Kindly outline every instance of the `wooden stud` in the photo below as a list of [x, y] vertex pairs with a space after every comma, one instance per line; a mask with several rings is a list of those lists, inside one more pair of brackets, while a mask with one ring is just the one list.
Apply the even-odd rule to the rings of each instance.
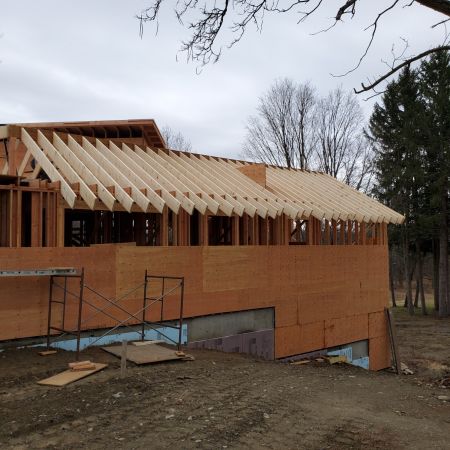
[[350, 245], [352, 244], [352, 238], [353, 240], [352, 233], [352, 226], [353, 222], [350, 220], [348, 220], [347, 223], [347, 244]]
[[330, 223], [329, 221], [325, 219], [324, 238], [324, 243], [325, 245], [329, 245], [330, 243]]
[[364, 222], [363, 221], [360, 225], [360, 241], [361, 245], [366, 245], [367, 234], [366, 229], [366, 223]]
[[239, 216], [234, 216], [232, 217], [231, 218], [232, 229], [231, 231], [232, 245], [239, 246], [240, 242], [239, 231]]
[[56, 195], [57, 202], [56, 211], [56, 247], [64, 247], [65, 243], [65, 208], [64, 201], [58, 192]]
[[331, 223], [332, 231], [332, 244], [335, 245], [337, 244], [337, 224], [336, 220], [333, 219]]
[[161, 236], [161, 245], [164, 246], [168, 246], [169, 242], [168, 241], [169, 236], [168, 229], [168, 208], [166, 204], [163, 209], [161, 220], [161, 226], [160, 230]]
[[341, 245], [345, 245], [345, 235], [346, 235], [345, 231], [345, 227], [346, 223], [345, 221], [341, 219], [340, 222], [340, 243]]

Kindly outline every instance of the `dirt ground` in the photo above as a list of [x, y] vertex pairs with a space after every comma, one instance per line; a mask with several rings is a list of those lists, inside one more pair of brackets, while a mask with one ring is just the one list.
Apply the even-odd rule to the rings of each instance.
[[99, 349], [88, 350], [83, 358], [109, 363], [107, 370], [62, 388], [54, 388], [37, 385], [36, 381], [64, 370], [75, 355], [62, 351], [53, 356], [39, 357], [36, 349], [7, 350], [0, 354], [0, 449], [102, 449], [106, 448], [143, 449], [260, 449], [450, 449], [450, 386], [445, 387], [445, 379], [450, 376], [450, 321], [418, 317], [411, 319], [401, 311], [397, 317], [401, 356], [415, 374], [398, 376], [388, 372], [371, 373], [355, 367], [315, 362], [297, 366], [273, 362], [265, 362], [242, 356], [206, 351], [194, 351], [195, 361], [163, 363], [144, 367], [130, 366], [124, 379], [119, 377], [119, 360]]

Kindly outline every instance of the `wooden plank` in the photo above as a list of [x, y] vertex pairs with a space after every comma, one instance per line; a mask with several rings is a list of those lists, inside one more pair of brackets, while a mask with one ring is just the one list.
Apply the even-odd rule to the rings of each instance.
[[61, 387], [84, 378], [102, 370], [108, 366], [107, 364], [95, 363], [95, 369], [89, 370], [77, 371], [67, 370], [63, 372], [43, 380], [38, 381], [38, 384], [42, 385], [51, 386]]
[[232, 245], [238, 246], [240, 241], [239, 232], [239, 216], [234, 216], [231, 218], [232, 224]]
[[367, 238], [366, 229], [366, 223], [362, 222], [360, 225], [360, 244], [362, 245], [366, 245], [366, 236]]
[[29, 161], [32, 155], [30, 150], [28, 148], [23, 159], [19, 167], [17, 172], [18, 176], [22, 176]]
[[71, 150], [89, 169], [93, 174], [105, 187], [108, 191], [110, 186], [114, 186], [114, 192], [113, 194], [117, 201], [123, 206], [126, 211], [131, 212], [131, 209], [134, 203], [133, 199], [129, 196], [121, 186], [110, 174], [107, 170], [109, 167], [108, 162], [104, 165], [104, 161], [98, 153], [95, 148], [88, 140], [83, 137], [82, 140], [83, 147], [70, 135], [68, 138], [68, 145]]
[[53, 133], [53, 145], [64, 158], [69, 162], [71, 166], [90, 188], [91, 185], [96, 186], [98, 196], [105, 206], [111, 211], [113, 211], [116, 200], [115, 198], [92, 172], [77, 156], [56, 133]]
[[46, 155], [55, 165], [69, 183], [78, 185], [78, 190], [82, 198], [92, 211], [94, 210], [97, 197], [69, 163], [65, 160], [49, 140], [44, 135], [39, 129], [38, 131], [38, 143]]
[[156, 193], [151, 185], [147, 183], [148, 175], [132, 159], [128, 157], [126, 153], [110, 141], [109, 148], [110, 152], [107, 151], [107, 147], [103, 145], [100, 141], [97, 141], [97, 147], [102, 153], [106, 157], [110, 158], [110, 153], [112, 152], [116, 159], [115, 159], [117, 167], [130, 181], [132, 183], [150, 200], [151, 204], [158, 212], [162, 213], [166, 202]]
[[169, 233], [168, 226], [168, 207], [164, 206], [162, 214], [161, 227], [161, 245], [164, 246], [168, 246]]
[[42, 247], [42, 207], [41, 198], [42, 194], [38, 192], [33, 192], [31, 195], [31, 247]]
[[345, 228], [346, 223], [344, 220], [340, 220], [340, 243], [341, 245], [345, 245], [345, 235], [346, 237]]
[[52, 182], [57, 182], [58, 180], [61, 184], [61, 193], [68, 204], [72, 208], [74, 205], [76, 199], [76, 195], [69, 185], [37, 144], [26, 131], [22, 127], [21, 136], [22, 140], [26, 146], [30, 151], [37, 162], [46, 173]]
[[[158, 344], [153, 345], [145, 345], [141, 346], [129, 345], [127, 347], [126, 354], [127, 360], [139, 365], [156, 363], [173, 360], [178, 360], [184, 357], [179, 356], [175, 350], [169, 349]], [[122, 346], [116, 345], [112, 346], [102, 347], [103, 350], [116, 356], [121, 358], [122, 350]]]

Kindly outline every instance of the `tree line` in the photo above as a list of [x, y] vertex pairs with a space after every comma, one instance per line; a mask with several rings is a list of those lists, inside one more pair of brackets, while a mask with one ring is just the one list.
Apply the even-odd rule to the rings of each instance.
[[[428, 255], [432, 254], [434, 307], [442, 318], [450, 315], [448, 263], [449, 230], [450, 124], [450, 55], [445, 52], [439, 52], [424, 60], [418, 68], [405, 67], [396, 79], [388, 84], [380, 102], [376, 103], [368, 124], [364, 120], [364, 115], [355, 95], [339, 87], [320, 97], [311, 83], [299, 83], [287, 78], [278, 80], [259, 98], [256, 113], [247, 120], [247, 133], [243, 147], [244, 156], [256, 161], [293, 168], [318, 170], [331, 175], [371, 195], [405, 216], [404, 224], [389, 227], [392, 301], [396, 305], [392, 265], [394, 257], [401, 258], [403, 278], [406, 286], [405, 304], [412, 315], [420, 297], [423, 314], [427, 313], [424, 284], [424, 259]], [[413, 279], [416, 279], [416, 295], [413, 299]]]
[[388, 84], [381, 101], [375, 105], [369, 124], [368, 138], [372, 140], [375, 151], [374, 169], [375, 175], [374, 194], [383, 202], [405, 216], [404, 225], [390, 228], [389, 236], [391, 253], [401, 254], [403, 261], [403, 269], [406, 285], [406, 304], [410, 313], [414, 313], [412, 281], [416, 273], [418, 291], [422, 304], [422, 311], [426, 314], [425, 298], [423, 284], [423, 263], [425, 255], [432, 253], [434, 305], [440, 317], [450, 316], [449, 279], [448, 270], [450, 146], [450, 58], [448, 52], [440, 52], [423, 61], [418, 68], [404, 67], [397, 79]]
[[364, 131], [364, 113], [354, 93], [344, 91], [342, 87], [338, 87], [323, 96], [319, 96], [315, 87], [310, 83], [298, 83], [288, 78], [276, 80], [272, 86], [259, 98], [256, 114], [249, 118], [246, 127], [247, 133], [243, 147], [243, 155], [253, 160], [293, 168], [317, 170], [327, 173], [367, 193], [371, 189], [373, 174], [373, 155], [372, 142], [367, 137]]

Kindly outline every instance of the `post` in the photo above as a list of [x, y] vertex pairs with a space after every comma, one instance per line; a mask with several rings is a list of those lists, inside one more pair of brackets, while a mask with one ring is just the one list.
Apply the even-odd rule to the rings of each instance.
[[127, 352], [127, 341], [125, 340], [122, 341], [121, 354], [121, 369], [120, 374], [121, 378], [124, 378], [126, 374], [126, 370]]
[[49, 295], [48, 310], [48, 314], [47, 335], [47, 349], [48, 351], [50, 347], [50, 343], [51, 323], [52, 303], [53, 299], [53, 277], [51, 274], [49, 281]]
[[147, 290], [147, 279], [148, 281], [147, 268], [145, 271], [144, 285], [143, 300], [142, 320], [141, 329], [141, 341], [144, 341], [145, 335], [145, 314], [146, 310]]
[[84, 280], [84, 266], [81, 270], [80, 281], [80, 286], [79, 303], [78, 314], [77, 335], [77, 349], [76, 358], [77, 362], [79, 360], [80, 344], [81, 329], [82, 313], [83, 296]]
[[183, 314], [184, 294], [184, 276], [181, 280], [181, 294], [180, 309], [179, 328], [179, 333], [178, 345], [177, 347], [179, 352], [181, 349], [182, 334], [183, 318]]

